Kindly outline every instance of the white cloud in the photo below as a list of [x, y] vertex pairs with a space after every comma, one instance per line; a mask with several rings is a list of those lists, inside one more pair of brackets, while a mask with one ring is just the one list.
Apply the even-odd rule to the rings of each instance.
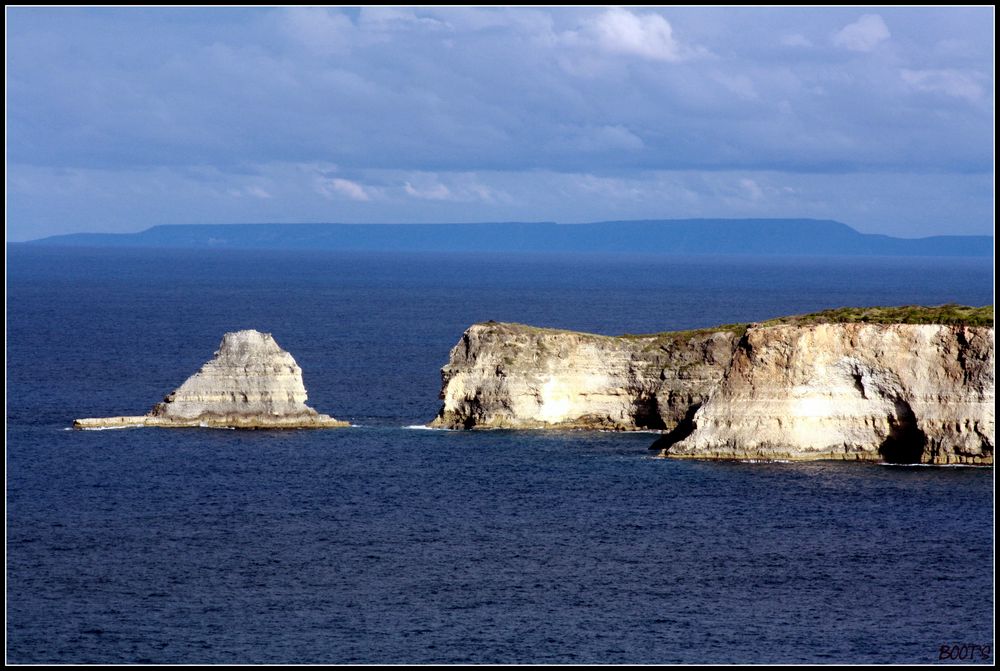
[[965, 99], [973, 102], [979, 100], [983, 95], [983, 90], [973, 75], [959, 71], [946, 69], [916, 70], [902, 69], [901, 74], [903, 81], [916, 91], [923, 92], [940, 93], [950, 96]]
[[680, 59], [680, 48], [673, 36], [671, 24], [659, 14], [650, 14], [638, 15], [617, 7], [600, 15], [593, 23], [593, 28], [602, 47], [607, 50], [633, 54], [656, 60], [676, 61]]
[[510, 198], [503, 192], [482, 183], [476, 173], [444, 173], [410, 173], [404, 181], [402, 191], [408, 196], [419, 200], [460, 203], [488, 203], [505, 202]]
[[646, 194], [648, 190], [634, 180], [600, 176], [589, 174], [567, 175], [569, 182], [566, 188], [567, 194], [571, 197], [579, 197], [584, 194], [595, 194], [603, 198], [631, 201], [641, 200]]
[[321, 184], [321, 191], [326, 195], [339, 195], [355, 201], [366, 202], [371, 200], [371, 196], [368, 189], [356, 182], [341, 178], [333, 178]]
[[834, 45], [853, 51], [866, 52], [872, 51], [878, 44], [890, 38], [891, 34], [887, 26], [881, 16], [874, 14], [867, 14], [862, 16], [856, 21], [844, 27], [833, 36]]
[[698, 51], [680, 44], [674, 37], [671, 24], [661, 15], [654, 13], [637, 14], [621, 8], [612, 8], [586, 22], [583, 30], [596, 46], [607, 52], [628, 54], [651, 60], [675, 62], [689, 57]]
[[424, 186], [418, 187], [413, 186], [408, 180], [404, 186], [404, 191], [409, 195], [415, 198], [427, 200], [454, 200], [455, 196], [446, 185], [439, 183], [435, 183]]

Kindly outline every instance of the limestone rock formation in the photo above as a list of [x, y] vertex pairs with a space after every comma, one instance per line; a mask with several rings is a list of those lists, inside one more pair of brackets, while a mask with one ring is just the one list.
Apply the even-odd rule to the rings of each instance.
[[490, 322], [471, 326], [451, 352], [449, 363], [442, 369], [444, 405], [431, 426], [449, 428], [554, 428], [571, 429], [654, 430], [673, 429], [684, 419], [690, 408], [701, 403], [723, 376], [739, 337], [738, 331], [697, 331], [645, 336], [612, 337], [512, 324]]
[[836, 459], [945, 464], [992, 464], [995, 439], [995, 380], [994, 337], [993, 328], [923, 324], [855, 324], [777, 325], [750, 329], [737, 348], [724, 379], [693, 417], [691, 433], [679, 441], [662, 440], [663, 454], [674, 457], [802, 460]]
[[74, 422], [75, 428], [114, 428], [131, 426], [261, 428], [324, 428], [348, 426], [350, 424], [319, 413], [305, 404], [307, 397], [300, 368], [290, 354], [279, 347], [271, 335], [252, 330], [225, 333], [215, 357], [144, 416], [79, 419]]
[[442, 370], [442, 407], [431, 427], [465, 428], [662, 430], [666, 434], [654, 445], [664, 456], [727, 459], [835, 459], [944, 464], [992, 464], [995, 439], [995, 383], [994, 328], [976, 325], [844, 323], [783, 323], [771, 323], [655, 335], [610, 337], [492, 322], [471, 326], [452, 350], [448, 364]]

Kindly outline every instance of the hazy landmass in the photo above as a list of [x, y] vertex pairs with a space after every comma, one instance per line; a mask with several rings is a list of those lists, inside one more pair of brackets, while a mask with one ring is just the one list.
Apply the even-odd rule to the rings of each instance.
[[911, 239], [861, 233], [838, 221], [805, 219], [690, 219], [664, 220], [610, 221], [584, 224], [526, 223], [521, 222], [462, 224], [273, 224], [165, 225], [130, 234], [84, 233], [54, 236], [24, 243], [30, 245], [111, 247], [390, 251], [538, 252], [612, 252], [684, 254], [871, 255], [902, 256], [992, 256], [993, 236], [939, 236]]

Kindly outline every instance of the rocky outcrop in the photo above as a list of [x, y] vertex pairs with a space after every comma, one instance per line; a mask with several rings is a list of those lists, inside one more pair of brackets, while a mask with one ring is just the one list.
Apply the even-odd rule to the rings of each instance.
[[442, 408], [431, 426], [447, 428], [462, 428], [670, 430], [678, 426], [721, 380], [740, 335], [739, 331], [696, 331], [644, 336], [612, 337], [504, 323], [490, 322], [471, 326], [451, 352], [449, 363], [443, 368]]
[[321, 428], [342, 427], [350, 424], [319, 413], [305, 404], [307, 397], [300, 368], [290, 354], [279, 347], [271, 335], [252, 330], [225, 333], [216, 355], [196, 373], [143, 416], [78, 419], [74, 423], [74, 428], [123, 428], [133, 426], [179, 427], [215, 427], [269, 429], [280, 428]]
[[672, 457], [799, 460], [834, 459], [943, 464], [992, 464], [995, 439], [995, 387], [994, 330], [986, 327], [906, 324], [851, 324], [781, 325], [751, 328], [740, 342], [725, 376], [706, 403], [693, 415], [690, 435], [661, 439], [662, 454]]
[[836, 459], [941, 464], [992, 464], [995, 437], [995, 371], [993, 327], [931, 324], [823, 323], [772, 323], [644, 336], [610, 337], [492, 322], [471, 326], [451, 352], [449, 363], [443, 368], [442, 409], [431, 425], [448, 428], [569, 428], [664, 431], [655, 446], [663, 456], [691, 458], [786, 460]]

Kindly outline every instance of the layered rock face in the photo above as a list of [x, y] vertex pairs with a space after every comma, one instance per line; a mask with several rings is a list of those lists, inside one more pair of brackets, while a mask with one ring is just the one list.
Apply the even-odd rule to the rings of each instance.
[[852, 324], [752, 327], [738, 345], [724, 379], [694, 416], [690, 434], [674, 443], [669, 437], [660, 442], [665, 455], [676, 457], [762, 459], [839, 459], [942, 464], [992, 464], [995, 439], [995, 356], [993, 328], [981, 327], [896, 324]]
[[346, 426], [350, 424], [319, 413], [305, 404], [307, 397], [300, 368], [290, 354], [279, 347], [271, 335], [252, 330], [225, 333], [215, 357], [144, 416], [79, 419], [74, 422], [76, 428], [114, 428], [132, 426], [186, 427], [195, 426], [241, 428], [321, 428]]
[[726, 331], [694, 332], [648, 336], [611, 337], [511, 324], [490, 322], [471, 326], [452, 350], [448, 364], [442, 369], [444, 405], [431, 426], [449, 428], [574, 428], [628, 430], [652, 429], [673, 430], [693, 407], [701, 403], [722, 378], [740, 334]]
[[642, 336], [607, 337], [511, 324], [488, 323], [471, 326], [451, 352], [449, 363], [442, 369], [444, 404], [432, 426], [450, 428], [573, 428], [625, 430], [654, 429], [667, 432], [655, 445], [664, 456], [727, 459], [838, 459], [941, 464], [992, 464], [995, 436], [995, 380], [994, 331], [991, 327], [902, 324], [835, 323], [802, 325], [750, 325], [744, 332], [733, 328]]

